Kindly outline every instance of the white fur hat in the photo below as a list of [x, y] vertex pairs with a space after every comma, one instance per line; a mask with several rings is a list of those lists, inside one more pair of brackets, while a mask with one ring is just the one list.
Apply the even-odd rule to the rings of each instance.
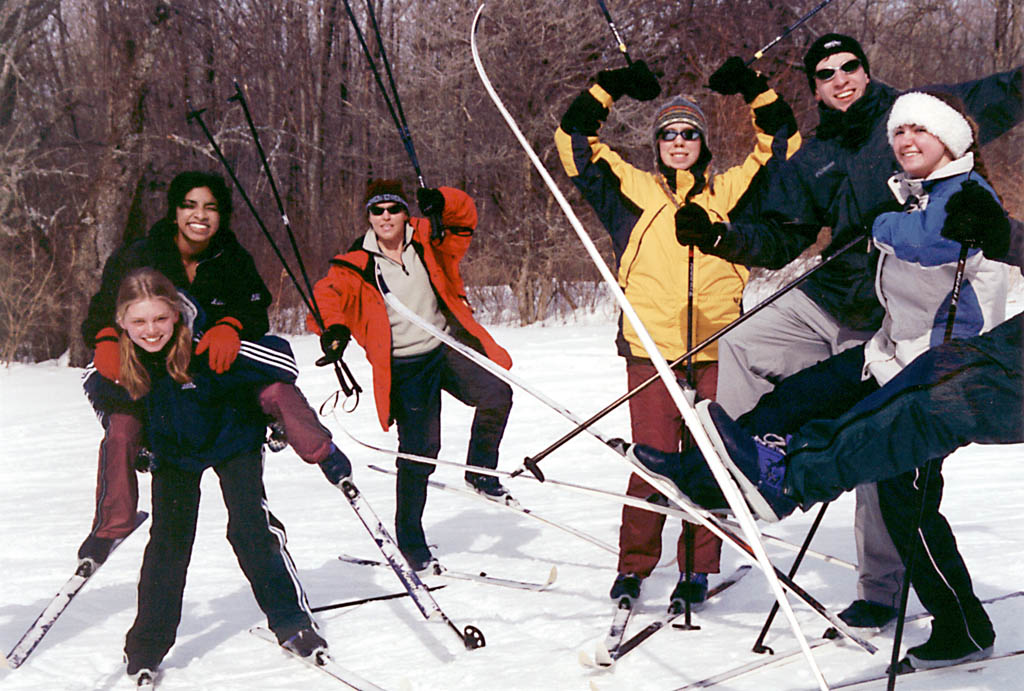
[[908, 92], [897, 98], [891, 110], [887, 125], [888, 143], [893, 144], [895, 130], [902, 126], [913, 124], [923, 127], [942, 142], [955, 159], [961, 158], [967, 151], [973, 140], [972, 130], [966, 118], [954, 108], [938, 98], [928, 94], [919, 92]]

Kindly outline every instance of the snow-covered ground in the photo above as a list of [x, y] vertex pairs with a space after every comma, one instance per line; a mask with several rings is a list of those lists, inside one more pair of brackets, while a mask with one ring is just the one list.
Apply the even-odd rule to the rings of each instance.
[[[755, 571], [694, 619], [700, 631], [664, 630], [607, 673], [581, 668], [576, 655], [603, 637], [613, 612], [607, 593], [615, 572], [615, 556], [566, 533], [480, 501], [432, 490], [424, 524], [438, 556], [451, 568], [540, 581], [555, 564], [560, 575], [552, 590], [538, 593], [453, 581], [435, 597], [456, 624], [477, 626], [486, 635], [486, 648], [466, 652], [445, 626], [424, 621], [407, 598], [321, 613], [319, 619], [337, 661], [387, 689], [671, 689], [757, 658], [750, 650], [772, 601], [765, 579]], [[0, 469], [0, 647], [8, 651], [75, 567], [75, 552], [92, 518], [96, 449], [102, 432], [80, 390], [79, 371], [48, 363], [0, 369], [2, 462]], [[161, 689], [337, 689], [340, 684], [302, 665], [246, 632], [263, 620], [224, 536], [226, 517], [214, 474], [208, 473], [178, 639], [162, 666]], [[124, 636], [135, 615], [135, 587], [147, 530], [140, 530], [111, 557], [21, 669], [0, 672], [4, 689], [130, 689], [120, 657]], [[339, 492], [289, 450], [267, 457], [266, 484], [271, 507], [288, 527], [290, 548], [313, 606], [402, 590], [391, 572], [338, 562], [341, 551], [376, 558], [379, 553]], [[946, 462], [944, 512], [953, 525], [979, 595], [987, 599], [1022, 587], [1024, 571], [1024, 446], [964, 448]], [[613, 354], [613, 323], [491, 329], [514, 356], [516, 374], [583, 417], [599, 409], [625, 390], [623, 362]], [[393, 516], [393, 478], [366, 469], [368, 463], [390, 466], [392, 459], [359, 449], [345, 438], [341, 425], [365, 440], [393, 449], [394, 434], [380, 431], [369, 390], [355, 411], [325, 421], [354, 461], [356, 482], [388, 526]], [[525, 506], [616, 544], [619, 506], [519, 477], [507, 483]], [[590, 437], [581, 436], [543, 462], [548, 476], [621, 492], [628, 473], [621, 459]], [[518, 392], [502, 451], [502, 468], [510, 471], [570, 428], [569, 424], [523, 392]], [[1010, 689], [1024, 676], [1024, 656], [978, 671], [900, 678], [902, 689]], [[797, 580], [830, 608], [842, 608], [854, 595], [855, 572], [811, 558]], [[826, 646], [815, 655], [830, 682], [887, 666], [886, 637], [879, 637], [881, 651], [873, 657], [850, 647]], [[831, 505], [813, 548], [853, 561], [852, 495]], [[724, 689], [815, 689], [806, 661], [798, 657], [787, 665], [731, 682]], [[314, 337], [291, 338], [303, 370], [299, 385], [316, 406], [335, 389], [332, 373], [311, 366], [318, 349]], [[646, 581], [633, 631], [664, 608], [677, 575], [672, 553], [665, 553], [662, 566]], [[1024, 597], [989, 607], [997, 632], [996, 653], [1024, 648]], [[468, 434], [470, 410], [446, 397], [442, 458], [461, 459]], [[813, 511], [767, 527], [765, 531], [799, 543], [814, 515]], [[795, 639], [780, 616], [767, 642], [778, 651], [794, 647]], [[808, 637], [819, 636], [826, 626], [808, 607], [793, 605]], [[629, 435], [625, 407], [598, 424], [605, 435]], [[369, 389], [370, 373], [355, 344], [346, 358], [361, 383]], [[909, 624], [904, 640], [912, 645], [927, 638], [927, 625]], [[793, 553], [769, 544], [769, 555], [786, 570]], [[442, 467], [434, 478], [461, 484], [461, 471]], [[731, 572], [742, 560], [727, 547], [722, 572]], [[149, 508], [149, 477], [141, 476], [141, 508]], [[679, 523], [670, 520], [664, 542], [674, 545]]]

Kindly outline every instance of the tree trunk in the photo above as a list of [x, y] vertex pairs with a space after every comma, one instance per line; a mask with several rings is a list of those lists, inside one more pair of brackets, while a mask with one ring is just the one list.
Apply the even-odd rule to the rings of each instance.
[[70, 366], [84, 366], [92, 356], [77, 333], [86, 313], [89, 299], [98, 287], [103, 265], [112, 252], [121, 244], [126, 219], [144, 162], [144, 107], [155, 61], [168, 27], [173, 23], [170, 9], [161, 4], [157, 7], [144, 36], [126, 54], [130, 62], [125, 68], [126, 78], [113, 81], [109, 99], [109, 130], [107, 134], [108, 147], [97, 165], [86, 197], [70, 235], [75, 254], [70, 269], [71, 284], [67, 318]]

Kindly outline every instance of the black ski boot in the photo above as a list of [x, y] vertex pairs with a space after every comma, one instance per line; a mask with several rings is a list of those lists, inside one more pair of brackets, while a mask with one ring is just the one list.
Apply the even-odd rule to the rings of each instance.
[[856, 600], [837, 616], [848, 625], [854, 628], [883, 628], [895, 619], [898, 613], [896, 608], [869, 600]]
[[502, 504], [519, 507], [519, 503], [510, 493], [508, 489], [499, 482], [498, 478], [474, 473], [466, 473], [465, 478], [466, 484], [472, 489], [485, 498]]
[[300, 629], [285, 640], [281, 642], [281, 646], [304, 658], [312, 656], [319, 656], [328, 652], [328, 646], [326, 641], [310, 627], [305, 627]]
[[916, 670], [937, 668], [989, 658], [993, 653], [995, 635], [990, 623], [987, 619], [972, 627], [973, 632], [967, 632], [961, 625], [953, 628], [937, 626], [933, 623], [931, 635], [926, 642], [908, 649], [905, 659]]
[[631, 602], [639, 598], [642, 582], [642, 578], [634, 573], [618, 573], [615, 579], [609, 594], [610, 598], [617, 601], [627, 597]]
[[691, 606], [691, 611], [696, 611], [702, 607], [707, 600], [708, 586], [708, 575], [704, 573], [692, 573], [687, 581], [685, 574], [681, 573], [677, 584], [672, 592], [670, 599], [671, 604], [680, 612], [685, 606], [684, 602], [689, 602]]

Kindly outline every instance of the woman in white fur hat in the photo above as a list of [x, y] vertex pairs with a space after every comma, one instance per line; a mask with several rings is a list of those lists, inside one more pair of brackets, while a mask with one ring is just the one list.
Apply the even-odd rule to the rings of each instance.
[[[957, 98], [942, 93], [910, 92], [895, 100], [887, 125], [888, 140], [903, 171], [889, 178], [889, 185], [902, 211], [879, 214], [872, 227], [873, 241], [881, 252], [876, 275], [876, 292], [886, 312], [881, 329], [865, 345], [864, 376], [872, 375], [882, 386], [913, 359], [944, 339], [961, 244], [941, 236], [947, 200], [964, 186], [979, 185], [998, 200], [998, 195], [984, 178], [971, 124], [958, 108]], [[969, 248], [951, 336], [959, 338], [977, 335], [1004, 321], [1010, 267], [985, 258], [979, 248]]]

